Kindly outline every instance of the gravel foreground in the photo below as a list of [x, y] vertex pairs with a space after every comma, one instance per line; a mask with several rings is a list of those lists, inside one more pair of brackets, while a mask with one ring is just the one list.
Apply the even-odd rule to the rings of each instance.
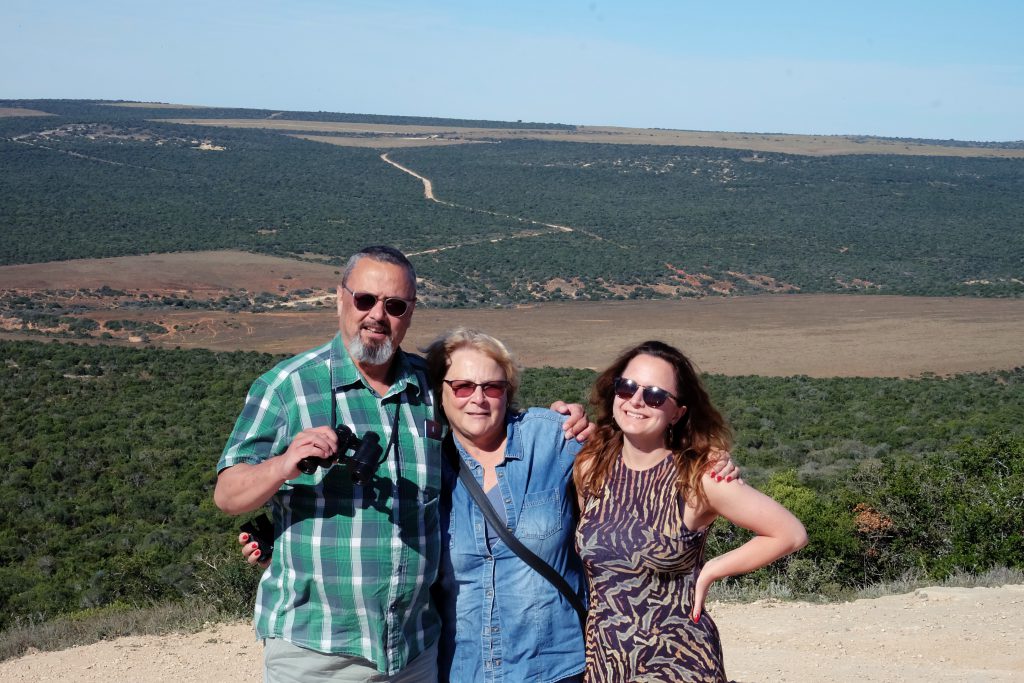
[[[849, 682], [1024, 681], [1024, 585], [992, 588], [924, 588], [908, 594], [829, 605], [766, 601], [749, 604], [713, 604], [708, 606], [722, 633], [727, 672], [734, 683], [771, 682]], [[196, 634], [122, 638], [58, 652], [34, 652], [0, 664], [0, 681], [74, 681], [116, 683], [154, 682], [257, 683], [262, 680], [262, 646], [255, 641], [249, 623], [218, 624]]]

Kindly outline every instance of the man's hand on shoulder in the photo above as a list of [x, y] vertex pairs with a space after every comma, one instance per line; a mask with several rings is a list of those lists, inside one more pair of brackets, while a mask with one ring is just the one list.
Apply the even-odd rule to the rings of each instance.
[[553, 411], [568, 416], [562, 427], [566, 439], [574, 438], [582, 443], [593, 433], [595, 426], [590, 422], [582, 405], [577, 403], [568, 404], [563, 401], [556, 401], [549, 407]]

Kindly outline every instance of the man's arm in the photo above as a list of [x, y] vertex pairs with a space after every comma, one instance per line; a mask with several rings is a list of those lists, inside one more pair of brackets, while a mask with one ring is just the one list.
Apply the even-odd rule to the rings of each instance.
[[214, 491], [214, 503], [227, 514], [237, 515], [252, 511], [264, 505], [280, 488], [285, 482], [302, 474], [297, 464], [306, 457], [324, 458], [332, 456], [337, 451], [337, 436], [332, 428], [325, 426], [302, 430], [285, 451], [258, 464], [237, 463], [220, 471]]

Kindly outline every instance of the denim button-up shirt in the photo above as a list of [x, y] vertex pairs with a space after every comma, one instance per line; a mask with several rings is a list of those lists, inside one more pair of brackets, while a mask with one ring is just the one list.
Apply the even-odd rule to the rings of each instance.
[[[576, 612], [552, 584], [521, 560], [500, 540], [488, 551], [483, 514], [445, 460], [442, 475], [442, 553], [439, 577], [435, 592], [443, 619], [439, 663], [441, 681], [454, 683], [499, 681], [550, 683], [583, 672], [585, 662], [584, 641]], [[564, 439], [561, 425], [565, 417], [544, 408], [508, 416], [505, 461], [495, 468], [509, 528], [520, 541], [559, 572], [582, 599], [585, 593], [581, 564], [573, 544], [575, 521], [571, 480], [573, 460], [582, 446], [573, 439]], [[482, 486], [483, 467], [469, 456], [456, 439], [456, 447]]]

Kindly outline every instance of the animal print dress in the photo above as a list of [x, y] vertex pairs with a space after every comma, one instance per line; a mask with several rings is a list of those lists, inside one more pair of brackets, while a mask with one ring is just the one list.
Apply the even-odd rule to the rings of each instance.
[[647, 471], [632, 471], [619, 460], [609, 477], [604, 495], [586, 500], [575, 538], [589, 584], [590, 606], [586, 632], [586, 679], [589, 683], [726, 682], [718, 630], [706, 610], [696, 625], [690, 618], [696, 576], [702, 567], [707, 531], [691, 532], [683, 525], [683, 502], [674, 485], [676, 472], [672, 455]]

